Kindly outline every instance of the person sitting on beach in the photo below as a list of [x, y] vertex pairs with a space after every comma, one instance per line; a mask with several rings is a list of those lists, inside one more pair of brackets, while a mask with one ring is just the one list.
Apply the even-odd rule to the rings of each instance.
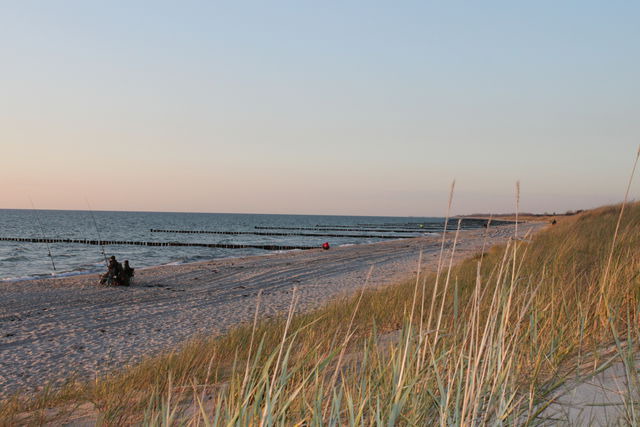
[[120, 263], [118, 263], [115, 256], [111, 256], [109, 260], [108, 269], [107, 273], [106, 273], [101, 277], [100, 284], [104, 284], [109, 285], [116, 286], [120, 284], [120, 278], [122, 271], [122, 267]]
[[120, 284], [123, 286], [129, 286], [130, 284], [131, 279], [134, 275], [134, 269], [130, 267], [129, 262], [128, 260], [125, 260], [124, 263], [120, 276]]

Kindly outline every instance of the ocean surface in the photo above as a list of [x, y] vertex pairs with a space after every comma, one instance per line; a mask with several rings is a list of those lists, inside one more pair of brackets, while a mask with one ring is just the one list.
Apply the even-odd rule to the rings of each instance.
[[[412, 237], [441, 231], [444, 225], [444, 218], [288, 215], [140, 212], [21, 210], [0, 210], [0, 237], [31, 238], [161, 242], [186, 242], [263, 245], [308, 246], [320, 247], [325, 241], [334, 246], [371, 243], [386, 240], [388, 236], [400, 238]], [[16, 280], [101, 272], [107, 270], [101, 246], [67, 243], [41, 243], [0, 241], [0, 281]], [[186, 263], [212, 259], [272, 254], [279, 252], [252, 248], [233, 249], [197, 247], [104, 245], [104, 256], [115, 255], [120, 262], [128, 258], [132, 267], [137, 268], [159, 265]], [[151, 229], [197, 231], [217, 231], [273, 233], [293, 233], [287, 236], [195, 234], [152, 232]], [[330, 237], [325, 234], [344, 234], [344, 237]], [[294, 233], [315, 234], [312, 236], [298, 236]], [[353, 236], [373, 236], [365, 238]]]

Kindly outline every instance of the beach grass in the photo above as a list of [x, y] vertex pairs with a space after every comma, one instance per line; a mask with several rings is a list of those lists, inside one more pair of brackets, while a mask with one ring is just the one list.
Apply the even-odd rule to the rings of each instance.
[[639, 413], [633, 398], [638, 391], [633, 357], [640, 334], [640, 203], [625, 205], [610, 206], [566, 217], [533, 236], [520, 236], [453, 266], [456, 237], [452, 232], [442, 250], [439, 273], [425, 274], [419, 266], [417, 276], [399, 284], [374, 290], [368, 289], [308, 313], [294, 314], [297, 299], [294, 291], [288, 316], [240, 326], [219, 338], [198, 337], [177, 351], [147, 359], [135, 366], [94, 381], [70, 381], [68, 385], [33, 396], [14, 396], [0, 406], [0, 422], [6, 425], [61, 420], [89, 405], [91, 417], [106, 425], [141, 423], [156, 425], [334, 425], [526, 424], [539, 422], [567, 382], [603, 370], [616, 357], [625, 363], [629, 377], [623, 415], [627, 421], [637, 420]]

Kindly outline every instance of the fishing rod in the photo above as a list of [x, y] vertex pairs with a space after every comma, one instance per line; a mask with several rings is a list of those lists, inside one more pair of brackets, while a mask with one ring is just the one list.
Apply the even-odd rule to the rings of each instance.
[[50, 248], [50, 246], [47, 240], [42, 223], [41, 222], [38, 215], [33, 202], [31, 198], [28, 200], [30, 200], [33, 212], [37, 222], [40, 228], [43, 239], [44, 240], [45, 240], [48, 252], [48, 255], [51, 261], [51, 262], [55, 275], [56, 269], [53, 257]]
[[89, 208], [89, 211], [91, 215], [94, 225], [95, 226], [100, 244], [101, 252], [104, 258], [105, 262], [108, 268], [109, 265], [102, 242], [100, 231], [97, 224], [95, 217], [90, 204], [89, 203], [88, 199], [84, 198]]

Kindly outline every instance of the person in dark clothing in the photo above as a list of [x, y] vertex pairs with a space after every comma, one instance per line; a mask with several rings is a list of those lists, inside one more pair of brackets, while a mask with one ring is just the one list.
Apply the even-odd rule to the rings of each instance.
[[131, 279], [134, 275], [134, 269], [130, 267], [129, 262], [130, 261], [126, 260], [125, 259], [121, 274], [120, 275], [120, 279], [121, 285], [125, 286], [129, 286], [130, 284]]
[[109, 260], [108, 267], [108, 271], [101, 278], [100, 283], [103, 284], [115, 286], [120, 285], [121, 280], [120, 279], [123, 269], [121, 264], [117, 262], [115, 256], [111, 256]]

